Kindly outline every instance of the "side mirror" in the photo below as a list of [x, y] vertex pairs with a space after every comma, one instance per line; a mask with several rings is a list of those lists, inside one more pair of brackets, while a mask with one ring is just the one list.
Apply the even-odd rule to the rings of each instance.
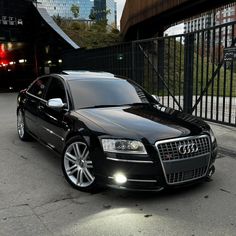
[[48, 100], [47, 105], [48, 107], [56, 109], [60, 109], [63, 108], [65, 104], [64, 104], [60, 98], [56, 98]]
[[160, 103], [160, 98], [156, 95], [152, 95], [153, 98], [159, 103]]

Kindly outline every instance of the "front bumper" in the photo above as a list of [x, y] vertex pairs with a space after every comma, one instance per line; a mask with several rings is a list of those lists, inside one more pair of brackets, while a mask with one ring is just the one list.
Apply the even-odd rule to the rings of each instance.
[[[216, 144], [211, 151], [207, 160], [207, 168], [201, 176], [197, 178], [193, 178], [187, 181], [182, 181], [175, 183], [170, 184], [166, 178], [165, 167], [164, 169], [163, 163], [158, 156], [156, 146], [152, 146], [148, 147], [148, 156], [141, 156], [121, 155], [112, 153], [106, 153], [104, 158], [103, 151], [99, 154], [103, 156], [103, 158], [96, 158], [97, 161], [99, 159], [103, 161], [95, 164], [99, 167], [95, 169], [96, 179], [101, 185], [105, 185], [113, 188], [133, 190], [160, 190], [164, 188], [168, 188], [179, 187], [194, 184], [205, 180], [208, 176], [209, 170], [214, 164], [217, 154], [217, 149]], [[199, 160], [193, 159], [191, 163], [183, 160], [182, 164], [179, 168], [184, 168], [187, 174], [196, 163]], [[123, 184], [117, 184], [114, 177], [115, 173], [122, 173], [127, 177], [127, 182]], [[176, 170], [176, 165], [170, 166], [168, 167]], [[204, 164], [204, 155], [201, 160]]]

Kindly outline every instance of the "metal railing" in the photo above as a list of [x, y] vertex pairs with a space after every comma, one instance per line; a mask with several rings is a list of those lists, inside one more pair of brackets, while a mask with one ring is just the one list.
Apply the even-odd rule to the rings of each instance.
[[207, 120], [226, 124], [236, 126], [236, 82], [235, 80], [236, 70], [235, 66], [236, 54], [234, 59], [225, 61], [224, 58], [224, 49], [234, 47], [236, 35], [236, 22], [232, 22], [191, 33], [159, 38], [135, 41], [110, 47], [88, 50], [81, 49], [69, 52], [64, 55], [63, 62], [63, 69], [76, 69], [106, 71], [119, 75], [129, 77], [141, 85], [151, 93], [159, 96], [164, 105], [187, 112]]

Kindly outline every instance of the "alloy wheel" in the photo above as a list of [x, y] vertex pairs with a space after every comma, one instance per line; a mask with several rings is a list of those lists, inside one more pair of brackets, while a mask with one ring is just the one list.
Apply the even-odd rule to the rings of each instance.
[[19, 110], [17, 117], [17, 130], [20, 138], [23, 139], [25, 133], [25, 129], [24, 118], [23, 114], [21, 110]]
[[73, 142], [73, 143], [69, 145], [65, 152], [64, 157], [64, 168], [67, 175], [67, 176], [72, 183], [77, 186], [82, 188], [86, 188], [92, 185], [95, 179], [93, 172], [93, 165], [91, 160], [89, 156], [89, 150], [86, 144], [82, 142]]

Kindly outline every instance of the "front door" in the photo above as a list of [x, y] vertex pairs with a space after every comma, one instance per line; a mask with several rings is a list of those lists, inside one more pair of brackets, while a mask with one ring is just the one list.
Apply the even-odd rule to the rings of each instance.
[[[41, 109], [41, 113], [40, 111], [39, 118], [40, 132], [40, 137], [49, 147], [61, 153], [64, 145], [64, 140], [68, 129], [67, 125], [64, 121], [65, 115], [69, 112], [66, 106], [62, 109], [56, 109], [48, 107], [46, 103], [40, 102]], [[59, 98], [64, 102], [62, 103], [68, 104], [67, 99], [64, 83], [60, 78], [53, 77], [50, 83], [44, 98], [47, 102], [51, 99]]]

